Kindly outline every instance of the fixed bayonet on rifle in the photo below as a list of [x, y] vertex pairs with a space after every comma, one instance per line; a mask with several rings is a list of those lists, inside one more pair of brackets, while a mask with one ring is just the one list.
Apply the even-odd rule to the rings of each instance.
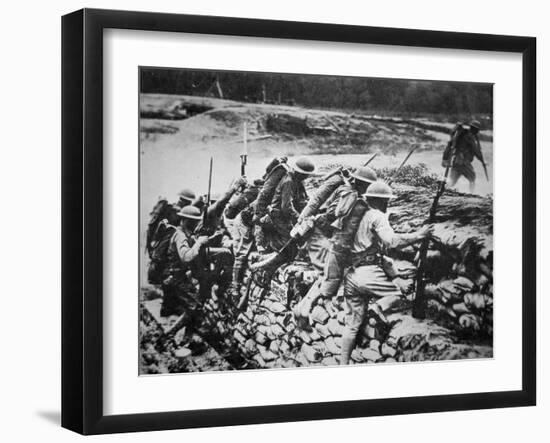
[[398, 168], [388, 182], [388, 185], [392, 183], [396, 178], [398, 174], [413, 153], [419, 146], [418, 144], [415, 144], [410, 150], [407, 155], [403, 160], [399, 167]]
[[213, 163], [213, 159], [212, 157], [210, 158], [209, 171], [208, 188], [203, 217], [203, 229], [206, 229], [207, 225], [208, 217], [208, 212], [210, 204], [211, 198], [211, 191], [212, 175]]
[[[349, 175], [349, 171], [345, 168], [342, 166], [340, 166], [321, 177], [321, 182], [323, 182], [327, 180], [337, 174], [344, 174], [345, 176]], [[363, 166], [367, 166], [378, 156], [378, 152], [372, 155]]]
[[363, 166], [367, 166], [378, 156], [378, 152], [377, 152], [373, 154], [369, 159]]
[[[424, 275], [428, 249], [430, 238], [425, 238], [421, 243], [418, 255], [419, 257], [415, 285], [415, 300], [414, 298], [412, 313], [414, 318], [421, 319], [425, 319], [425, 296], [424, 292], [425, 288], [425, 280]], [[444, 192], [449, 173], [455, 158], [455, 147], [453, 146], [450, 160], [446, 167], [444, 177], [440, 183], [435, 195], [431, 206], [427, 223], [433, 223], [435, 220], [436, 213], [440, 198]]]
[[[208, 189], [204, 208], [201, 233], [203, 235], [208, 235], [208, 225], [209, 219], [208, 221], [209, 213], [208, 215], [210, 205], [211, 197], [212, 170], [213, 168], [213, 157], [210, 158], [209, 170]], [[208, 258], [209, 254], [209, 250], [207, 244], [204, 249], [205, 257], [205, 265], [209, 267]]]
[[241, 155], [240, 154], [241, 164], [241, 176], [245, 176], [246, 174], [246, 168], [248, 152], [247, 127], [247, 122], [245, 121], [243, 125], [243, 151]]

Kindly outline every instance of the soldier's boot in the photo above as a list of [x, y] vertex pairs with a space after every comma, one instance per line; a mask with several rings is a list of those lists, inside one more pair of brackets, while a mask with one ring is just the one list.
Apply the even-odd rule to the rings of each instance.
[[232, 272], [232, 280], [231, 284], [229, 288], [229, 295], [234, 305], [238, 304], [241, 294], [241, 290], [243, 269], [243, 265], [242, 261], [237, 258], [234, 265]]

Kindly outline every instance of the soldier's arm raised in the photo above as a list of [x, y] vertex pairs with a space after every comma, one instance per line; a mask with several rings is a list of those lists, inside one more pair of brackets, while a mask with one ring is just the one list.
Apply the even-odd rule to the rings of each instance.
[[191, 247], [188, 240], [182, 235], [178, 235], [175, 239], [175, 244], [177, 251], [179, 257], [182, 263], [190, 263], [198, 257], [201, 248], [205, 241], [199, 241], [201, 238]]
[[373, 225], [373, 229], [378, 237], [384, 248], [391, 249], [401, 249], [413, 244], [421, 241], [433, 232], [433, 226], [427, 225], [421, 229], [415, 232], [406, 234], [397, 234], [390, 225], [388, 219], [382, 216], [377, 219]]

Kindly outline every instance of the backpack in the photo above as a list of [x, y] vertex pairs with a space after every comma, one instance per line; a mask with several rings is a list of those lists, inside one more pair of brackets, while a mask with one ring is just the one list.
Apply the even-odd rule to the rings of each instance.
[[460, 138], [469, 131], [465, 128], [463, 124], [459, 122], [455, 126], [451, 132], [451, 137], [447, 144], [443, 154], [442, 166], [446, 168], [451, 159], [453, 147], [457, 144], [459, 138]]
[[149, 222], [146, 235], [146, 250], [150, 259], [148, 270], [148, 281], [152, 284], [161, 284], [164, 278], [164, 271], [166, 270], [168, 262], [168, 249], [170, 244], [170, 240], [176, 230], [175, 226], [171, 225], [168, 221], [170, 217], [170, 212], [174, 210], [173, 206], [168, 203], [166, 199], [160, 199], [152, 210], [150, 222]]
[[266, 173], [264, 176], [264, 183], [259, 193], [255, 203], [254, 213], [256, 221], [268, 213], [268, 205], [270, 205], [278, 185], [281, 180], [286, 174], [289, 169], [288, 165], [286, 163], [286, 158], [284, 158], [272, 160], [266, 169]]

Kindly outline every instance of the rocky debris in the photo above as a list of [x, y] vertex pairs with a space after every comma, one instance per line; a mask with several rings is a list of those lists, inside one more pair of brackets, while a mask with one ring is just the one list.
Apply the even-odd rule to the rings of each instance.
[[197, 334], [186, 334], [186, 327], [179, 329], [172, 339], [167, 340], [164, 331], [170, 327], [170, 322], [174, 321], [174, 318], [162, 318], [159, 323], [150, 312], [155, 312], [160, 304], [154, 299], [142, 303], [140, 307], [140, 349], [139, 374], [153, 374], [214, 371], [221, 371], [233, 369], [231, 365], [212, 347]]

